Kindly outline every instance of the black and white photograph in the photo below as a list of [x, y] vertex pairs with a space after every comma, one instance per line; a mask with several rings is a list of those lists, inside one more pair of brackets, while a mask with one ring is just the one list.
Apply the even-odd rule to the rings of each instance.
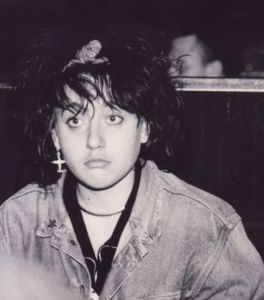
[[0, 0], [0, 266], [0, 300], [264, 300], [264, 34], [264, 2], [260, 0], [9, 0]]

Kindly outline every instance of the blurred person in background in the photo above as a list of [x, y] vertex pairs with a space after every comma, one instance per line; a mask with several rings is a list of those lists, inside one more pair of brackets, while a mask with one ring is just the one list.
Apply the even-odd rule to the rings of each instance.
[[192, 77], [223, 77], [223, 66], [221, 61], [215, 58], [212, 52], [205, 42], [200, 39], [196, 34], [189, 34], [191, 35], [177, 36], [172, 40], [171, 49], [169, 53], [169, 57], [172, 61], [172, 65], [170, 69], [170, 73], [175, 76]]
[[264, 41], [260, 40], [247, 46], [243, 51], [241, 57], [242, 71], [240, 72], [240, 76], [246, 78], [264, 78]]

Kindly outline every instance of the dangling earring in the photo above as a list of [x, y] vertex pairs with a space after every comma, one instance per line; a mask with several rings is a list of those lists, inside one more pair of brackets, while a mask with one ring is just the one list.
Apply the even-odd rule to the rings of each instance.
[[61, 158], [61, 151], [60, 149], [56, 149], [57, 160], [54, 160], [50, 162], [57, 165], [57, 173], [64, 173], [65, 171], [66, 170], [62, 169], [62, 165], [66, 163], [64, 159], [63, 161]]
[[57, 160], [54, 160], [50, 162], [52, 163], [56, 165], [57, 165], [57, 173], [64, 173], [65, 171], [62, 167], [62, 165], [66, 163], [64, 159], [63, 161], [61, 158], [61, 151], [58, 139], [54, 131], [52, 133], [52, 140], [53, 138], [54, 145], [56, 149]]

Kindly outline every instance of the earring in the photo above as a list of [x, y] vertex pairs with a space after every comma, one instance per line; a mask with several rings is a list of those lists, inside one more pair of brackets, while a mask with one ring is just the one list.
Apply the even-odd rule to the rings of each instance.
[[62, 169], [62, 165], [66, 163], [64, 159], [63, 161], [61, 158], [61, 150], [59, 149], [58, 148], [56, 153], [57, 157], [57, 160], [54, 160], [50, 162], [57, 165], [57, 173], [64, 173], [65, 171], [66, 170]]

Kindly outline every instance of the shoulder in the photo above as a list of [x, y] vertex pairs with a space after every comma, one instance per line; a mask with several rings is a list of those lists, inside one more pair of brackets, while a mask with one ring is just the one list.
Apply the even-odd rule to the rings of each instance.
[[42, 187], [35, 183], [31, 183], [24, 187], [18, 191], [4, 202], [0, 207], [0, 217], [5, 218], [16, 217], [24, 215], [32, 214], [36, 213], [37, 208], [44, 205], [49, 202], [48, 199], [53, 198], [53, 194], [56, 193], [57, 188], [57, 184], [45, 187]]
[[[36, 184], [29, 184], [17, 192], [3, 203], [0, 208], [0, 230], [4, 236], [9, 237], [9, 239], [12, 235], [14, 240], [19, 238], [18, 232], [30, 232], [35, 229], [36, 219], [36, 213], [39, 208], [39, 201], [45, 194], [45, 189], [41, 188]], [[40, 210], [44, 211], [43, 209]]]
[[170, 207], [171, 211], [180, 210], [182, 214], [185, 212], [192, 215], [193, 218], [199, 219], [199, 223], [202, 224], [202, 220], [206, 220], [206, 223], [213, 219], [221, 224], [231, 230], [238, 222], [241, 219], [233, 207], [222, 199], [183, 181], [173, 174], [158, 169], [154, 163], [150, 162], [149, 165], [155, 178], [156, 183], [166, 192], [167, 196], [162, 199], [163, 201], [167, 201], [167, 205]]
[[[174, 257], [179, 257], [183, 265], [187, 266], [185, 276], [187, 289], [190, 297], [194, 298], [201, 292], [201, 298], [206, 299], [212, 298], [206, 292], [219, 294], [221, 299], [223, 298], [221, 292], [226, 290], [224, 286], [230, 287], [230, 298], [235, 299], [236, 288], [240, 288], [241, 280], [239, 284], [237, 278], [241, 278], [246, 284], [242, 287], [244, 293], [248, 293], [250, 299], [250, 292], [258, 289], [257, 284], [261, 285], [263, 290], [263, 263], [257, 251], [248, 238], [246, 234], [240, 217], [232, 206], [223, 200], [213, 195], [191, 185], [183, 181], [174, 175], [160, 170], [152, 163], [148, 163], [149, 171], [152, 176], [152, 185], [154, 190], [156, 188], [160, 197], [160, 204], [162, 231], [161, 240], [163, 241], [162, 248], [164, 252], [168, 247], [168, 253], [174, 253]], [[229, 282], [234, 282], [231, 288]]]
[[60, 180], [53, 185], [48, 186], [44, 188], [36, 184], [29, 184], [20, 190], [4, 202], [0, 208], [0, 231], [3, 237], [10, 241], [10, 245], [13, 245], [16, 249], [23, 240], [30, 244], [31, 237], [35, 235], [40, 230], [46, 229], [49, 230], [48, 225], [50, 220], [56, 220], [56, 224], [61, 224], [65, 218], [66, 213], [61, 195], [63, 180]]
[[2, 211], [9, 207], [10, 206], [23, 203], [24, 201], [28, 201], [28, 199], [33, 199], [37, 198], [39, 194], [41, 194], [45, 193], [45, 190], [37, 184], [33, 183], [29, 184], [19, 190], [14, 194], [4, 201], [0, 208], [0, 211]]

